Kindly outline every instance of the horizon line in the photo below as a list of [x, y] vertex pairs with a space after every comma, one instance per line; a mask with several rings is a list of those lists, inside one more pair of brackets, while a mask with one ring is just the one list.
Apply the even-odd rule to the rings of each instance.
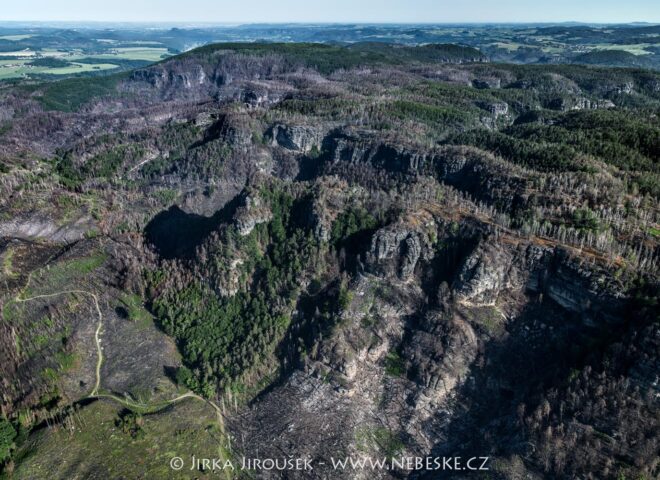
[[173, 25], [196, 24], [223, 26], [262, 25], [527, 25], [531, 24], [546, 25], [576, 24], [581, 25], [631, 25], [635, 24], [651, 26], [659, 26], [660, 22], [652, 22], [640, 20], [603, 22], [599, 21], [563, 20], [558, 21], [538, 20], [520, 21], [522, 20], [510, 21], [435, 21], [413, 22], [381, 21], [288, 21], [273, 22], [253, 21], [224, 21], [190, 20], [86, 20], [0, 20], [0, 25], [12, 23], [42, 23], [101, 24], [163, 24]]

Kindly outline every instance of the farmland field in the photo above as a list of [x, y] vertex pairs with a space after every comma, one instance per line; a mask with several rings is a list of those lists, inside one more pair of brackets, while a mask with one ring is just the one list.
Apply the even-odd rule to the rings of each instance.
[[654, 47], [655, 44], [649, 43], [645, 43], [641, 44], [621, 45], [600, 44], [592, 46], [594, 50], [619, 50], [626, 51], [634, 55], [650, 55], [653, 53], [646, 49], [650, 47]]
[[143, 47], [125, 47], [123, 48], [118, 48], [114, 49], [109, 53], [94, 55], [89, 55], [88, 58], [111, 59], [142, 60], [147, 61], [158, 61], [168, 56], [168, 50], [165, 48]]
[[17, 41], [24, 40], [28, 38], [30, 38], [34, 35], [28, 34], [22, 34], [18, 35], [8, 35], [0, 36], [0, 40]]
[[[136, 46], [134, 47], [126, 47], [110, 48], [101, 53], [86, 54], [80, 49], [73, 49], [66, 51], [50, 48], [45, 48], [38, 51], [28, 49], [5, 52], [0, 52], [0, 70], [0, 80], [47, 74], [54, 75], [74, 75], [108, 70], [119, 69], [122, 62], [131, 61], [149, 63], [158, 61], [169, 56], [168, 49], [163, 47], [156, 47]], [[30, 65], [36, 59], [60, 59], [70, 64], [53, 66], [43, 65]]]
[[45, 67], [35, 67], [27, 65], [28, 61], [24, 60], [16, 60], [9, 63], [6, 61], [0, 61], [0, 80], [41, 74], [62, 75], [68, 75], [93, 72], [96, 71], [116, 69], [118, 66], [110, 63], [92, 64], [76, 63], [74, 62], [67, 66], [55, 68]]

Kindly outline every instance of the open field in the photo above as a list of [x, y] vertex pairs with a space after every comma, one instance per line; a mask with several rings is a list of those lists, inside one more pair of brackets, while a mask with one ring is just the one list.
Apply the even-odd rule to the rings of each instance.
[[91, 55], [86, 56], [89, 58], [108, 59], [142, 60], [147, 61], [158, 61], [168, 56], [168, 50], [165, 48], [143, 47], [125, 47], [113, 49], [111, 53]]
[[[131, 427], [124, 418], [132, 418], [127, 412], [108, 401], [97, 401], [79, 410], [65, 421], [63, 425], [52, 428], [45, 428], [32, 437], [20, 451], [21, 465], [14, 473], [15, 479], [49, 478], [87, 478], [111, 472], [118, 478], [141, 478], [145, 471], [151, 472], [157, 478], [171, 479], [188, 478], [186, 474], [180, 474], [169, 467], [171, 457], [179, 456], [189, 460], [191, 455], [214, 457], [225, 455], [224, 438], [214, 421], [215, 414], [209, 405], [189, 399], [159, 413], [138, 417], [137, 423]], [[195, 471], [196, 478], [227, 478], [216, 473], [204, 473]]]
[[652, 52], [646, 50], [646, 48], [655, 46], [651, 43], [641, 43], [643, 44], [619, 45], [601, 44], [590, 47], [594, 50], [619, 50], [628, 52], [635, 55], [652, 55]]
[[24, 77], [32, 75], [44, 74], [59, 75], [68, 75], [93, 72], [96, 71], [110, 70], [118, 68], [118, 66], [110, 63], [90, 64], [77, 63], [73, 62], [69, 66], [57, 68], [41, 67], [35, 67], [26, 65], [27, 61], [23, 60], [10, 63], [11, 64], [0, 65], [0, 80]]
[[21, 34], [19, 35], [10, 35], [0, 36], [0, 40], [17, 41], [24, 40], [32, 37], [34, 35], [28, 34]]
[[12, 57], [21, 58], [32, 57], [36, 55], [36, 51], [28, 49], [27, 49], [16, 51], [0, 52], [0, 56], [5, 57]]
[[[56, 49], [47, 48], [37, 51], [27, 49], [7, 52], [0, 52], [0, 58], [5, 57], [5, 59], [0, 61], [0, 80], [26, 77], [43, 74], [58, 75], [74, 75], [121, 68], [121, 62], [130, 61], [155, 62], [169, 56], [167, 48], [159, 47], [141, 47], [123, 47], [111, 49], [106, 53], [94, 54], [85, 54], [82, 50], [74, 49], [68, 52]], [[55, 58], [70, 62], [68, 66], [57, 67], [49, 66], [34, 66], [29, 63], [38, 58]], [[112, 60], [118, 62], [113, 64]]]

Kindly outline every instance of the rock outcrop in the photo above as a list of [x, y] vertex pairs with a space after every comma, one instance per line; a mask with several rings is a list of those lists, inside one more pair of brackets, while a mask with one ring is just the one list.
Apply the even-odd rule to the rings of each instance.
[[379, 230], [373, 235], [366, 259], [367, 268], [370, 272], [383, 277], [390, 277], [395, 276], [402, 280], [410, 279], [420, 258], [424, 254], [427, 240], [421, 233], [411, 230], [403, 224], [396, 224]]
[[234, 222], [240, 235], [245, 236], [249, 234], [253, 230], [256, 225], [269, 221], [272, 217], [272, 213], [269, 207], [256, 195], [247, 194], [242, 199], [243, 203], [237, 210], [234, 216]]
[[315, 147], [320, 150], [321, 142], [322, 144], [323, 134], [317, 128], [309, 126], [293, 125], [293, 126], [277, 124], [271, 128], [267, 134], [271, 141], [271, 146], [279, 146], [287, 149], [305, 153], [309, 152]]
[[455, 294], [459, 302], [467, 303], [475, 306], [494, 305], [502, 289], [507, 286], [513, 257], [508, 251], [488, 242], [483, 242], [463, 262], [454, 285]]

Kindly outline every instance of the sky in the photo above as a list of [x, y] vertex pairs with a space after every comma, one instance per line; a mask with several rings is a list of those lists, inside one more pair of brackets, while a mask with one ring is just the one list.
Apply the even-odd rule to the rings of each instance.
[[0, 21], [45, 21], [160, 22], [260, 23], [265, 22], [384, 22], [408, 23], [513, 22], [551, 22], [574, 21], [593, 23], [624, 23], [638, 21], [660, 23], [660, 0], [443, 0], [173, 0], [0, 0]]

